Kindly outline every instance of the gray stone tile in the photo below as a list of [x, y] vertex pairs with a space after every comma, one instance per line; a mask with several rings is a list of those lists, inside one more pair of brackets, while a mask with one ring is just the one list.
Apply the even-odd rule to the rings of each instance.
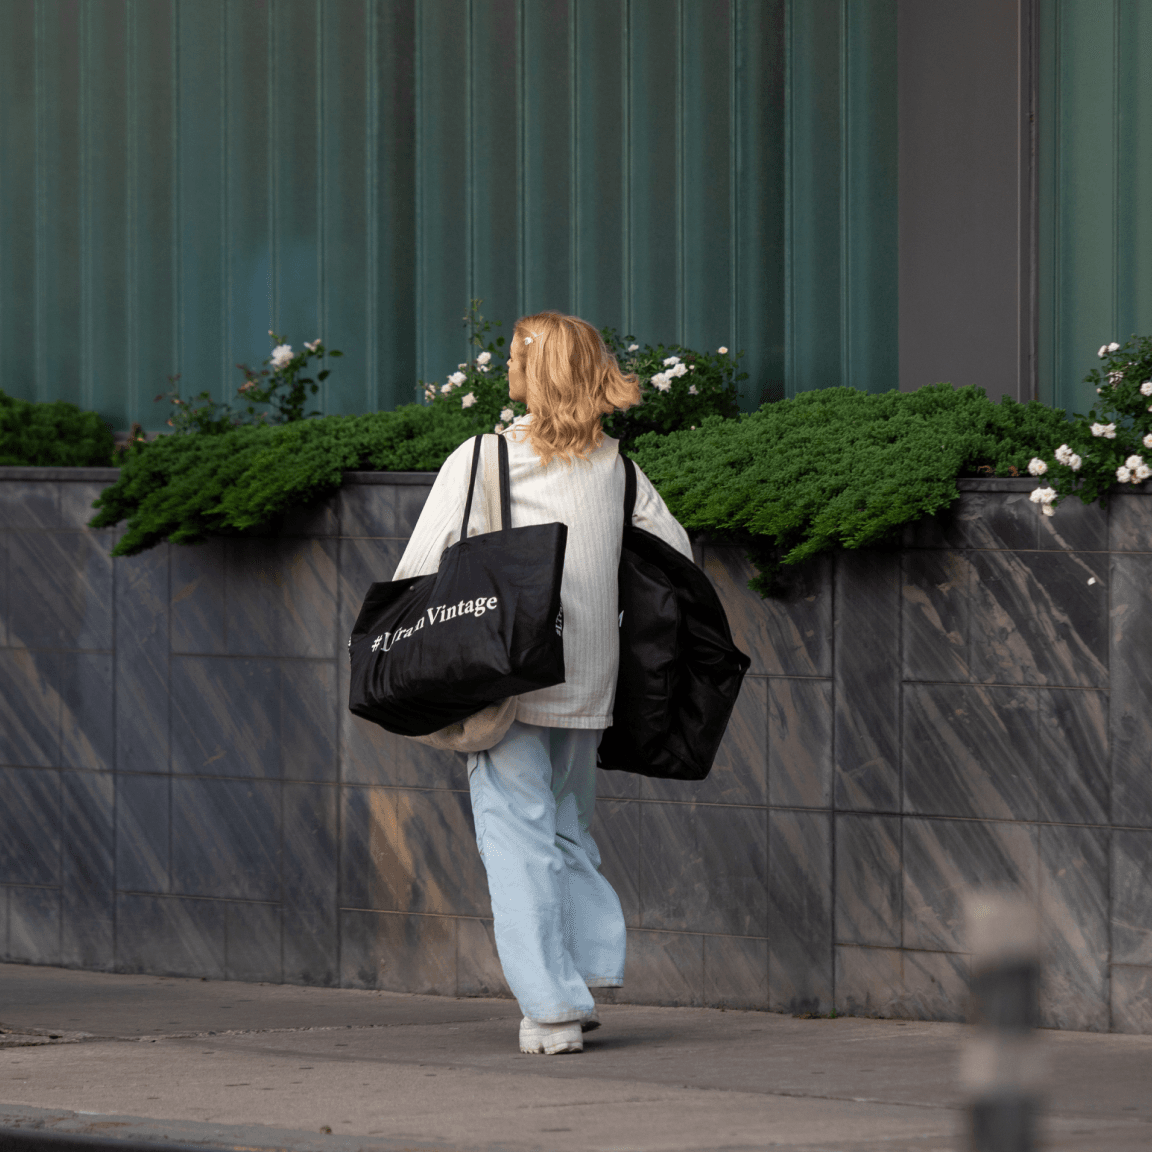
[[915, 681], [966, 681], [970, 679], [969, 658], [969, 630], [971, 565], [967, 555], [952, 551], [938, 552], [908, 552], [903, 558], [902, 611], [903, 679]]
[[61, 964], [61, 919], [60, 914], [61, 896], [59, 888], [13, 887], [8, 890], [9, 909], [8, 962], [25, 963], [57, 966]]
[[352, 715], [347, 708], [349, 688], [349, 668], [346, 658], [337, 661], [339, 687], [338, 704], [340, 728], [340, 777], [341, 783], [440, 788], [467, 788], [467, 772], [454, 753], [433, 749], [409, 739], [387, 732], [377, 725]]
[[1042, 821], [1106, 824], [1110, 811], [1109, 700], [1106, 692], [1075, 689], [1040, 689], [1038, 693], [1039, 754], [1038, 781], [1039, 816]]
[[491, 916], [486, 877], [475, 842], [469, 797], [464, 792], [348, 787], [342, 789], [341, 906], [404, 912]]
[[60, 689], [60, 666], [64, 654], [16, 649], [0, 649], [0, 764], [53, 767], [59, 763], [61, 710]]
[[284, 783], [283, 788], [283, 834], [282, 843], [284, 980], [294, 983], [333, 986], [339, 983], [337, 952], [337, 788], [329, 786], [303, 783]]
[[225, 564], [226, 542], [220, 537], [192, 546], [171, 546], [170, 551], [170, 612], [171, 652], [176, 653], [203, 654], [222, 654], [228, 651], [225, 622]]
[[[228, 652], [235, 655], [262, 656], [335, 657], [337, 653], [337, 543], [334, 539], [252, 538], [226, 541], [226, 619]], [[339, 641], [339, 654], [345, 655], [345, 637]]]
[[114, 723], [113, 690], [114, 660], [112, 653], [77, 653], [64, 655], [60, 663], [61, 728], [59, 762], [61, 767], [102, 770], [112, 770], [114, 751]]
[[962, 904], [965, 893], [974, 889], [1000, 889], [1017, 893], [1030, 902], [1037, 900], [1038, 878], [1038, 855], [1037, 832], [1035, 825], [996, 822], [904, 819], [904, 922], [903, 939], [905, 947], [950, 952], [966, 952]]
[[1077, 496], [1064, 499], [1058, 506], [1054, 517], [1044, 517], [1036, 507], [1037, 533], [1037, 548], [1067, 551], [1089, 551], [1104, 552], [1109, 550], [1109, 512], [1096, 502], [1085, 504]]
[[59, 483], [40, 481], [6, 481], [0, 482], [0, 528], [18, 530], [52, 530], [60, 527], [59, 494]]
[[645, 928], [764, 937], [767, 933], [766, 851], [767, 829], [764, 809], [676, 804], [645, 803], [640, 805], [640, 925]]
[[909, 950], [904, 952], [904, 1001], [906, 1018], [960, 1022], [966, 1020], [970, 983], [969, 959], [966, 955], [953, 953]]
[[1044, 958], [1040, 994], [1040, 1022], [1043, 1027], [1082, 1031], [1109, 1031], [1108, 965], [1109, 960], [1108, 886], [1109, 882], [1108, 833], [1101, 829], [1043, 826], [1039, 830], [1040, 862], [1040, 906]]
[[901, 1017], [905, 1015], [903, 970], [905, 954], [898, 948], [865, 947], [853, 945], [837, 945], [835, 958], [836, 980], [835, 1008], [839, 1015], [878, 1018]]
[[172, 778], [171, 857], [172, 891], [180, 894], [263, 901], [281, 900], [280, 860], [280, 783], [274, 782], [188, 779]]
[[426, 916], [344, 909], [341, 913], [341, 986], [423, 994], [456, 995], [457, 919], [446, 916]]
[[768, 918], [769, 960], [769, 1009], [776, 1011], [827, 1013], [832, 1005], [833, 982], [832, 911], [832, 837], [829, 816], [819, 813], [775, 811], [769, 812], [769, 901]]
[[169, 545], [163, 543], [139, 555], [116, 560], [116, 614], [115, 631], [116, 653], [116, 698], [115, 721], [116, 768], [120, 771], [168, 771], [169, 763]]
[[1110, 728], [1112, 752], [1112, 819], [1115, 824], [1152, 827], [1152, 647], [1146, 639], [1146, 622], [1152, 618], [1152, 555], [1121, 554], [1112, 556], [1112, 597], [1109, 656], [1112, 679], [1110, 698]]
[[373, 583], [391, 581], [403, 553], [404, 542], [393, 539], [342, 539], [339, 544], [339, 616], [338, 620], [339, 652], [341, 659], [347, 660], [347, 642], [361, 608], [364, 599]]
[[744, 681], [724, 737], [709, 776], [700, 782], [664, 780], [642, 777], [640, 796], [646, 799], [745, 805], [765, 804], [767, 800], [768, 752], [768, 703], [769, 681], [763, 677], [748, 677]]
[[1133, 967], [1114, 965], [1111, 972], [1111, 1012], [1112, 1028], [1115, 1032], [1145, 1035], [1152, 1034], [1152, 967]]
[[769, 803], [778, 806], [826, 807], [831, 804], [832, 790], [833, 734], [832, 681], [773, 678], [769, 682], [768, 719], [768, 783]]
[[347, 708], [346, 701], [339, 698], [336, 662], [286, 660], [280, 662], [279, 743], [282, 775], [285, 779], [335, 781], [338, 775], [338, 710]]
[[954, 510], [953, 530], [962, 546], [970, 548], [1000, 550], [1033, 549], [1037, 547], [1039, 520], [1043, 519], [1037, 506], [1031, 503], [1029, 491], [1016, 492], [962, 492]]
[[903, 526], [900, 532], [901, 547], [905, 550], [952, 550], [964, 547], [966, 525], [959, 519], [960, 503], [958, 498], [953, 504], [941, 509], [935, 514], [922, 517]]
[[1046, 552], [972, 552], [973, 572], [970, 625], [972, 679], [987, 682], [1092, 687], [1108, 686], [1108, 581], [1107, 558], [1105, 554]]
[[116, 781], [116, 887], [120, 890], [153, 893], [166, 893], [170, 891], [170, 779], [165, 776], [119, 774]]
[[862, 815], [837, 815], [836, 820], [836, 930], [838, 942], [878, 946], [899, 946], [901, 939], [902, 860], [900, 819], [896, 817]]
[[395, 538], [409, 535], [411, 531], [402, 533], [398, 530], [396, 502], [398, 488], [390, 485], [360, 485], [353, 484], [343, 486], [340, 491], [339, 505], [340, 535], [344, 537]]
[[496, 947], [493, 924], [487, 920], [460, 918], [456, 920], [458, 948], [456, 995], [511, 998], [511, 991], [504, 976]]
[[77, 772], [61, 772], [62, 796], [62, 912], [61, 961], [65, 966], [96, 970], [111, 970], [114, 960], [114, 779], [110, 773]]
[[211, 979], [225, 979], [225, 928], [226, 904], [219, 900], [180, 899], [175, 897], [119, 893], [117, 899], [117, 971], [158, 975], [204, 977]]
[[71, 481], [59, 483], [59, 524], [62, 529], [87, 530], [89, 521], [97, 514], [92, 504], [110, 484], [102, 482], [82, 482]]
[[640, 923], [639, 870], [640, 866], [640, 805], [634, 802], [599, 800], [590, 829], [601, 856], [601, 871], [619, 896], [626, 926], [637, 927]]
[[112, 646], [112, 533], [104, 532], [9, 533], [8, 544], [9, 645], [34, 648], [49, 647], [109, 650]]
[[327, 537], [340, 535], [339, 516], [339, 491], [306, 504], [288, 509], [279, 519], [278, 534], [283, 537]]
[[172, 721], [171, 726], [172, 772], [182, 774], [277, 778], [280, 773], [281, 686], [280, 665], [278, 661], [200, 656], [175, 656], [171, 664]]
[[904, 810], [909, 813], [1033, 820], [1037, 818], [1038, 724], [1036, 691], [1020, 688], [939, 684], [909, 684], [905, 688], [903, 717], [904, 781]]
[[1152, 966], [1152, 885], [1148, 882], [1152, 874], [1152, 831], [1115, 830], [1112, 835], [1111, 856], [1111, 934], [1113, 963]]
[[427, 502], [431, 489], [431, 483], [427, 486], [419, 485], [397, 485], [394, 489], [394, 498], [396, 510], [396, 534], [406, 539], [412, 535], [424, 506]]
[[10, 534], [6, 530], [0, 529], [0, 648], [9, 646], [8, 636], [9, 597], [8, 592], [8, 538]]
[[596, 796], [613, 799], [636, 799], [640, 797], [642, 784], [645, 778], [633, 773], [614, 770], [598, 769], [596, 775]]
[[701, 1006], [704, 1002], [704, 936], [673, 932], [630, 930], [628, 934], [623, 996], [628, 1002], [674, 1006]]
[[751, 656], [750, 674], [757, 675], [831, 676], [832, 622], [831, 559], [824, 556], [785, 574], [785, 590], [781, 596], [765, 599], [747, 587], [747, 582], [757, 573], [740, 548], [707, 545], [704, 556], [704, 569], [716, 588], [726, 612], [736, 645]]
[[834, 793], [837, 808], [899, 810], [900, 798], [899, 730], [901, 661], [900, 649], [901, 567], [897, 552], [843, 551], [836, 554], [836, 621], [834, 701]]
[[283, 968], [281, 957], [281, 907], [275, 904], [235, 902], [226, 904], [225, 979], [281, 983]]
[[1108, 547], [1111, 552], [1152, 552], [1152, 502], [1146, 494], [1126, 493], [1111, 497], [1108, 508], [1109, 534]]
[[764, 1010], [768, 1005], [768, 940], [727, 936], [704, 936], [704, 1003], [711, 1007]]
[[61, 793], [60, 774], [57, 770], [29, 768], [0, 768], [0, 795], [4, 799], [0, 807], [0, 882], [10, 884], [55, 885], [60, 883], [61, 817]]

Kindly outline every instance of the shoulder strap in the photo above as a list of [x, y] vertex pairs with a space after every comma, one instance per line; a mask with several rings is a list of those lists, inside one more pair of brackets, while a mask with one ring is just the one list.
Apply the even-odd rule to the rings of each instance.
[[[496, 436], [498, 453], [499, 497], [501, 529], [507, 530], [511, 528], [510, 495], [510, 470], [507, 444], [502, 436]], [[488, 437], [479, 434], [475, 439], [468, 493], [461, 527], [460, 540], [466, 540], [477, 476], [481, 460], [483, 442]], [[492, 521], [495, 502], [488, 497], [492, 490], [486, 468], [484, 480], [489, 531], [495, 530]]]
[[624, 505], [624, 514], [623, 521], [625, 526], [631, 526], [633, 518], [637, 487], [636, 473], [634, 462], [622, 453], [620, 455], [623, 461], [626, 475]]
[[469, 519], [472, 506], [476, 479], [481, 456], [483, 436], [479, 435], [475, 437], [474, 448], [468, 491], [460, 533], [460, 541], [467, 540]]

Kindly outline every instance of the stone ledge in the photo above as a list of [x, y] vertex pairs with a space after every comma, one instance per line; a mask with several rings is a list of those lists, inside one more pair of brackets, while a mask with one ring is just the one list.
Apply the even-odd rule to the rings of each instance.
[[51, 482], [86, 482], [101, 481], [112, 483], [119, 479], [120, 468], [110, 467], [44, 467], [22, 466], [2, 466], [0, 470], [0, 481]]

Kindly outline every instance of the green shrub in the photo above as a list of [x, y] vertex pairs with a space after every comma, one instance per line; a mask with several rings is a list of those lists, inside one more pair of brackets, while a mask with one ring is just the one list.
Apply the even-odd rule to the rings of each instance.
[[640, 437], [632, 454], [686, 528], [732, 536], [745, 542], [761, 574], [751, 585], [767, 595], [781, 564], [794, 564], [832, 547], [859, 548], [884, 542], [900, 526], [945, 507], [958, 497], [956, 477], [976, 474], [1019, 475], [1039, 444], [1050, 443], [1068, 429], [1063, 412], [1037, 403], [990, 402], [982, 389], [938, 384], [910, 393], [869, 394], [846, 388], [824, 389], [770, 404], [736, 420], [708, 419], [695, 430]]
[[0, 390], [0, 466], [81, 467], [108, 466], [112, 459], [114, 439], [111, 429], [95, 412], [85, 411], [71, 403], [63, 401], [36, 403], [14, 398]]
[[276, 425], [240, 425], [218, 435], [167, 436], [129, 453], [122, 467], [119, 480], [101, 493], [92, 527], [108, 527], [127, 519], [127, 531], [112, 554], [133, 555], [167, 539], [173, 543], [194, 543], [210, 535], [251, 531], [269, 523], [289, 509], [325, 496], [340, 486], [344, 470], [435, 470], [457, 446], [476, 432], [469, 421], [455, 410], [409, 405], [395, 411], [358, 416], [335, 416]]

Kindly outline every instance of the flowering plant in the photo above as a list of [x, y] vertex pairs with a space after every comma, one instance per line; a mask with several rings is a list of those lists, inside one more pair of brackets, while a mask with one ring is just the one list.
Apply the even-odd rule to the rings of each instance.
[[253, 369], [244, 364], [236, 365], [246, 378], [236, 391], [243, 408], [235, 409], [227, 402], [213, 400], [208, 390], [189, 400], [182, 399], [176, 384], [180, 376], [169, 377], [174, 390], [156, 397], [156, 401], [167, 399], [174, 408], [166, 423], [178, 434], [195, 432], [220, 433], [241, 424], [282, 424], [320, 415], [319, 410], [305, 413], [306, 397], [317, 393], [319, 386], [331, 373], [323, 368], [314, 378], [302, 374], [312, 358], [341, 357], [342, 351], [326, 349], [320, 339], [304, 343], [302, 351], [295, 353], [284, 337], [268, 330], [275, 346], [260, 370]]
[[[640, 381], [642, 402], [634, 408], [604, 417], [604, 431], [626, 443], [646, 432], [696, 428], [708, 416], [734, 417], [737, 413], [736, 383], [748, 376], [736, 370], [741, 353], [732, 357], [723, 346], [716, 354], [699, 353], [678, 345], [639, 346], [631, 336], [619, 337], [614, 329], [604, 328], [600, 334], [625, 373], [636, 373]], [[479, 312], [480, 300], [473, 300], [465, 322], [473, 355], [446, 377], [444, 383], [420, 381], [426, 403], [450, 413], [468, 412], [477, 431], [501, 431], [528, 410], [524, 404], [509, 400], [505, 337], [490, 338], [490, 332], [501, 323], [485, 320]]]
[[1137, 484], [1152, 477], [1152, 337], [1132, 337], [1123, 347], [1115, 341], [1101, 346], [1096, 354], [1103, 363], [1088, 374], [1085, 381], [1094, 386], [1099, 400], [1086, 416], [1075, 414], [1063, 444], [1031, 459], [1027, 472], [1045, 480], [1030, 496], [1046, 516], [1054, 515], [1058, 503], [1065, 497], [1076, 493], [1084, 503], [1104, 502], [1115, 484]]

